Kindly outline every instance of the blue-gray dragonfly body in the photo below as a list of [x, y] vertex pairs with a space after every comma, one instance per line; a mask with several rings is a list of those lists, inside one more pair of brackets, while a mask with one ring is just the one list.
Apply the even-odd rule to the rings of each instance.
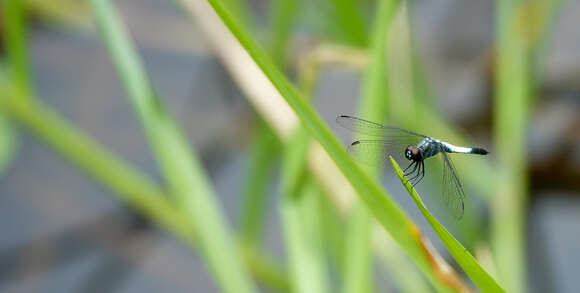
[[455, 217], [459, 219], [464, 215], [464, 200], [465, 196], [462, 184], [458, 177], [452, 162], [447, 153], [475, 154], [484, 155], [489, 154], [486, 150], [481, 148], [459, 147], [422, 134], [396, 127], [383, 125], [352, 116], [343, 115], [337, 118], [337, 123], [350, 130], [364, 134], [381, 138], [374, 140], [359, 140], [352, 142], [348, 148], [349, 153], [359, 160], [365, 163], [383, 165], [390, 155], [398, 159], [403, 158], [411, 162], [404, 170], [405, 175], [409, 176], [409, 180], [414, 186], [422, 180], [425, 175], [425, 166], [424, 161], [441, 153], [443, 160], [443, 199]]

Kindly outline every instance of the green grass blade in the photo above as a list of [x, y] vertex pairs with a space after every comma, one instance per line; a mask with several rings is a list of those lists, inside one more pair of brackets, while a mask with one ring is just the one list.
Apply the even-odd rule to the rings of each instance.
[[[387, 80], [387, 65], [386, 61], [387, 51], [387, 39], [393, 16], [399, 6], [399, 0], [380, 0], [378, 5], [372, 37], [369, 66], [364, 74], [362, 84], [362, 98], [359, 111], [361, 116], [372, 121], [376, 121], [380, 123], [385, 121], [388, 115], [389, 103], [390, 98]], [[376, 169], [371, 173], [375, 174], [380, 170]]]
[[[1, 11], [3, 31], [3, 43], [6, 55], [8, 70], [8, 75], [4, 76], [5, 72], [1, 72], [2, 76], [0, 78], [9, 80], [9, 83], [13, 84], [17, 90], [24, 94], [18, 96], [22, 98], [28, 97], [24, 93], [30, 92], [30, 77], [28, 51], [27, 28], [22, 1], [18, 0], [3, 0], [1, 4], [2, 11]], [[17, 153], [18, 147], [18, 139], [10, 122], [4, 117], [0, 115], [0, 175], [10, 164]]]
[[312, 182], [305, 182], [302, 187], [297, 196], [285, 196], [282, 203], [281, 210], [285, 239], [287, 246], [290, 269], [290, 276], [293, 281], [293, 292], [306, 293], [319, 293], [330, 292], [327, 277], [320, 228], [319, 200], [320, 194], [316, 189]]
[[276, 0], [271, 2], [271, 28], [272, 36], [270, 42], [270, 52], [273, 60], [283, 69], [286, 64], [287, 53], [290, 45], [290, 39], [297, 13], [299, 12], [299, 6], [301, 1], [291, 0]]
[[376, 218], [417, 265], [430, 281], [440, 290], [444, 290], [445, 286], [435, 275], [428, 263], [428, 260], [414, 234], [416, 226], [386, 192], [370, 177], [359, 168], [349, 157], [344, 147], [330, 131], [322, 120], [307, 103], [304, 99], [281, 73], [267, 56], [229, 14], [219, 0], [209, 0], [215, 11], [264, 73], [293, 109], [310, 135], [318, 141], [357, 191], [360, 198]]
[[3, 175], [5, 170], [9, 167], [13, 160], [16, 156], [18, 148], [19, 143], [18, 142], [17, 136], [11, 124], [7, 118], [0, 114], [0, 175]]
[[165, 110], [150, 84], [144, 69], [111, 3], [105, 0], [93, 0], [92, 2], [98, 24], [113, 61], [128, 92], [132, 103], [140, 118], [170, 188], [171, 192], [178, 204], [185, 212], [194, 226], [202, 256], [220, 287], [224, 292], [257, 292], [243, 264], [231, 232], [221, 211], [214, 191], [198, 159], [191, 150], [181, 131]]
[[343, 289], [342, 292], [347, 293], [351, 292], [356, 293], [373, 292], [374, 276], [371, 248], [371, 239], [372, 235], [373, 219], [365, 205], [359, 202], [357, 202], [350, 213], [347, 222], [345, 237], [345, 269]]
[[27, 94], [30, 90], [31, 82], [30, 67], [28, 63], [28, 37], [23, 4], [26, 4], [21, 0], [2, 0], [2, 18], [5, 36], [4, 42], [8, 59], [11, 76], [17, 88], [25, 94], [19, 96], [24, 98], [30, 96]]
[[85, 172], [112, 191], [123, 201], [129, 204], [161, 226], [186, 239], [188, 243], [193, 244], [195, 239], [193, 232], [182, 213], [178, 212], [168, 200], [162, 190], [154, 184], [152, 179], [142, 174], [125, 162], [108, 151], [63, 119], [52, 110], [35, 99], [18, 97], [2, 91], [3, 96], [0, 100], [0, 109], [12, 120], [23, 126]]
[[528, 181], [526, 174], [528, 169], [526, 156], [528, 151], [527, 136], [532, 108], [537, 94], [533, 90], [539, 86], [535, 83], [541, 75], [542, 56], [540, 52], [545, 45], [546, 33], [563, 1], [559, 0], [540, 0], [536, 1], [497, 1], [496, 25], [498, 54], [496, 61], [497, 74], [495, 86], [494, 121], [495, 139], [498, 161], [498, 173], [492, 207], [492, 246], [499, 278], [509, 291], [518, 293], [527, 292], [526, 267], [526, 238], [525, 234]]
[[271, 289], [277, 292], [291, 292], [292, 287], [289, 279], [287, 278], [288, 274], [283, 267], [270, 256], [264, 254], [262, 250], [252, 245], [243, 245], [242, 243], [241, 247], [246, 263], [256, 280], [266, 288]]
[[368, 42], [367, 38], [363, 12], [361, 9], [361, 5], [360, 1], [354, 0], [333, 0], [334, 6], [336, 9], [338, 19], [336, 23], [342, 28], [342, 33], [345, 39], [355, 46], [364, 47]]
[[227, 7], [229, 7], [230, 11], [234, 12], [235, 16], [246, 29], [250, 31], [254, 31], [256, 23], [253, 22], [255, 18], [251, 10], [249, 1], [245, 0], [225, 0]]
[[397, 175], [433, 229], [438, 235], [458, 263], [478, 287], [483, 292], [506, 292], [498, 284], [481, 266], [476, 260], [447, 230], [444, 226], [440, 224], [437, 220], [429, 211], [424, 204], [422, 200], [405, 175], [395, 160], [391, 156], [390, 160]]
[[[159, 186], [155, 184], [153, 179], [143, 174], [129, 164], [108, 151], [103, 147], [61, 117], [51, 109], [34, 98], [26, 98], [15, 96], [9, 92], [1, 92], [0, 99], [0, 109], [15, 124], [22, 126], [44, 142], [50, 147], [95, 180], [113, 192], [115, 196], [135, 209], [156, 224], [172, 233], [196, 250], [197, 241], [192, 224], [182, 211], [178, 210]], [[251, 270], [258, 280], [269, 288], [273, 288], [279, 291], [289, 291], [289, 285], [284, 272], [272, 260], [255, 250], [249, 250], [242, 247], [246, 262]]]
[[[386, 120], [388, 112], [389, 100], [386, 71], [387, 38], [394, 13], [399, 5], [399, 0], [379, 0], [374, 23], [371, 44], [371, 58], [367, 69], [363, 76], [362, 85], [362, 98], [359, 111], [361, 117], [380, 122]], [[371, 239], [372, 218], [366, 207], [357, 204], [349, 219], [349, 228], [346, 234], [346, 271], [343, 292], [369, 292], [374, 279], [371, 255]], [[381, 168], [366, 166], [365, 171], [376, 178], [381, 175]]]
[[251, 146], [251, 152], [247, 171], [246, 184], [242, 195], [243, 201], [241, 205], [242, 209], [239, 222], [241, 226], [240, 232], [242, 240], [248, 245], [256, 245], [256, 247], [260, 247], [264, 218], [268, 200], [268, 188], [271, 181], [274, 168], [274, 164], [278, 158], [277, 154], [280, 150], [280, 146], [278, 141], [271, 129], [270, 129], [263, 121], [258, 120], [257, 125]]
[[306, 157], [310, 143], [310, 139], [305, 129], [299, 128], [286, 146], [282, 170], [282, 191], [281, 210], [284, 233], [289, 259], [291, 276], [295, 291], [303, 293], [319, 293], [329, 292], [329, 288], [326, 264], [323, 251], [323, 245], [321, 228], [322, 220], [320, 216], [320, 194], [311, 181], [306, 178]]
[[525, 211], [528, 183], [525, 175], [527, 170], [526, 153], [528, 148], [526, 144], [532, 98], [533, 57], [532, 52], [534, 43], [528, 38], [535, 28], [533, 7], [540, 1], [497, 1], [496, 35], [498, 50], [496, 83], [495, 87], [494, 120], [495, 138], [498, 161], [498, 174], [495, 195], [492, 199], [493, 205], [492, 245], [495, 256], [499, 278], [503, 281], [510, 292], [521, 293], [527, 291], [525, 277]]

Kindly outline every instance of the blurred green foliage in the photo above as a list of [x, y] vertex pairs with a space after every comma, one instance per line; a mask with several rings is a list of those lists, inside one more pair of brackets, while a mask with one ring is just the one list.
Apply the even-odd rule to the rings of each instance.
[[[409, 17], [408, 3], [395, 0], [364, 1], [346, 0], [295, 1], [277, 0], [271, 2], [267, 38], [260, 40], [257, 20], [246, 0], [209, 0], [216, 12], [295, 111], [302, 123], [285, 145], [268, 126], [258, 117], [251, 146], [237, 234], [228, 224], [214, 190], [196, 155], [156, 93], [112, 3], [106, 0], [92, 0], [92, 4], [101, 33], [165, 177], [167, 186], [162, 187], [85, 135], [35, 97], [29, 58], [26, 11], [56, 11], [37, 1], [3, 0], [2, 9], [6, 58], [2, 65], [0, 109], [0, 171], [7, 167], [14, 156], [17, 146], [12, 124], [21, 125], [103, 185], [118, 197], [187, 243], [202, 255], [216, 282], [226, 292], [257, 292], [255, 280], [273, 290], [300, 292], [335, 292], [331, 276], [336, 271], [343, 292], [365, 292], [384, 291], [375, 287], [373, 262], [379, 258], [397, 265], [390, 271], [405, 270], [391, 274], [402, 291], [425, 290], [428, 281], [432, 289], [439, 292], [462, 291], [440, 275], [414, 234], [416, 225], [376, 181], [380, 170], [362, 169], [352, 162], [341, 145], [309, 104], [316, 94], [317, 72], [306, 80], [298, 70], [299, 90], [290, 83], [286, 73], [295, 71], [291, 56], [297, 30], [305, 31], [327, 42], [341, 43], [368, 50], [369, 66], [363, 70], [360, 116], [382, 123], [389, 118], [409, 127], [418, 127], [433, 134], [463, 144], [469, 142], [434, 109], [423, 62], [417, 52]], [[466, 248], [429, 212], [414, 189], [404, 184], [424, 216], [468, 277], [482, 292], [526, 292], [524, 227], [527, 190], [525, 146], [529, 115], [535, 101], [534, 88], [540, 73], [541, 51], [546, 45], [548, 30], [561, 1], [535, 0], [531, 1], [497, 1], [494, 118], [493, 136], [499, 159], [495, 165], [485, 161], [470, 162], [478, 174], [465, 173], [465, 181], [479, 190], [483, 200], [492, 210], [492, 237], [483, 234], [484, 218], [471, 214], [457, 227]], [[343, 216], [332, 204], [332, 195], [324, 193], [307, 169], [309, 148], [314, 140], [322, 145], [358, 192], [360, 204], [355, 203], [349, 214]], [[280, 213], [288, 260], [286, 268], [270, 257], [261, 242], [268, 211], [269, 189], [279, 157], [281, 161]], [[500, 286], [469, 252], [482, 243], [491, 243]], [[384, 246], [376, 249], [372, 245], [377, 225], [388, 232], [419, 270], [414, 269], [387, 238], [380, 238]], [[394, 106], [414, 114], [411, 120], [393, 113]], [[418, 281], [411, 285], [400, 279], [405, 275]], [[464, 161], [458, 160], [459, 169], [467, 169]], [[268, 54], [259, 48], [258, 42], [268, 49]], [[341, 235], [341, 226], [345, 224], [346, 235]], [[469, 282], [460, 280], [462, 287]]]

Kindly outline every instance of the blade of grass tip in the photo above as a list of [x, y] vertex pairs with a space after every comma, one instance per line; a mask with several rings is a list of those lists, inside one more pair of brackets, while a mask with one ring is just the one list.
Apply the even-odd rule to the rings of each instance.
[[[407, 126], [411, 129], [416, 129], [459, 145], [464, 140], [456, 140], [456, 135], [449, 135], [457, 132], [439, 117], [427, 97], [428, 93], [417, 51], [413, 46], [413, 39], [410, 27], [410, 23], [407, 3], [404, 3], [396, 18], [390, 41], [393, 45], [389, 55], [389, 84], [391, 85], [392, 109], [396, 109], [392, 114], [397, 116], [393, 120]], [[455, 162], [460, 170], [468, 170], [467, 163], [471, 169], [479, 170], [476, 172], [462, 173], [464, 180], [475, 188], [481, 187], [480, 191], [491, 191], [492, 171], [488, 162], [485, 158], [458, 158]], [[457, 227], [460, 232], [459, 236], [467, 247], [474, 248], [476, 243], [482, 239], [484, 233], [482, 233], [483, 225], [480, 214], [473, 205], [466, 205], [466, 216], [460, 221], [451, 221], [452, 225]], [[441, 169], [435, 168], [434, 172], [440, 176], [432, 176], [431, 181], [441, 177]], [[489, 196], [489, 192], [476, 193], [481, 194], [486, 200]]]
[[[390, 157], [395, 172], [410, 195], [415, 202], [422, 213], [433, 229], [439, 236], [442, 241], [465, 272], [474, 282], [482, 292], [505, 292], [497, 283], [480, 265], [475, 259], [447, 230], [444, 226], [440, 224], [437, 220], [428, 210], [420, 197], [408, 180], [404, 173], [394, 159]], [[459, 287], [460, 292], [466, 288]]]
[[321, 119], [305, 101], [304, 99], [274, 65], [268, 57], [236, 22], [218, 0], [208, 0], [214, 10], [252, 58], [263, 74], [265, 74], [281, 95], [295, 112], [309, 132], [321, 145], [357, 191], [360, 198], [367, 206], [372, 213], [422, 271], [432, 284], [440, 290], [446, 290], [442, 280], [439, 280], [430, 266], [428, 257], [424, 252], [424, 248], [418, 240], [416, 235], [417, 227], [382, 188], [365, 173], [350, 159], [343, 146], [331, 132]]
[[[415, 104], [417, 117], [414, 121], [414, 125], [420, 126], [422, 130], [426, 133], [457, 145], [475, 146], [459, 129], [444, 119], [440, 113], [433, 110], [436, 108], [430, 105], [432, 99], [429, 92], [427, 81], [423, 67], [423, 63], [417, 53], [417, 49], [411, 48], [416, 53], [412, 55], [413, 61], [413, 66], [414, 84], [416, 89], [414, 94], [416, 100]], [[454, 161], [454, 163], [461, 174], [465, 184], [478, 192], [472, 194], [479, 196], [481, 200], [488, 203], [493, 191], [496, 173], [488, 157], [473, 158], [461, 157], [457, 157]], [[451, 224], [459, 233], [458, 238], [462, 239], [464, 245], [472, 250], [483, 241], [486, 233], [484, 231], [485, 219], [476, 205], [470, 204], [465, 205], [465, 217], [460, 221], [451, 220]], [[433, 181], [437, 184], [441, 184], [442, 172], [442, 168], [434, 168], [429, 180]], [[477, 172], [460, 172], [463, 170], [477, 170]], [[441, 205], [443, 208], [443, 201]]]
[[319, 193], [311, 180], [305, 178], [306, 164], [305, 159], [309, 144], [309, 135], [300, 127], [295, 136], [287, 146], [284, 157], [284, 162], [282, 170], [282, 192], [281, 211], [284, 234], [287, 247], [290, 266], [290, 274], [293, 281], [293, 287], [296, 292], [306, 292], [319, 293], [329, 292], [326, 264], [323, 251], [320, 225], [321, 221], [319, 211]]
[[112, 4], [105, 0], [91, 0], [101, 33], [128, 93], [131, 101], [138, 114], [161, 167], [175, 199], [194, 225], [201, 254], [218, 284], [226, 292], [256, 292], [256, 289], [244, 267], [232, 236], [208, 178], [195, 154], [191, 151], [179, 128], [166, 112], [154, 91], [139, 59]]
[[260, 246], [266, 208], [268, 200], [268, 188], [271, 181], [274, 168], [274, 164], [278, 158], [277, 154], [280, 150], [280, 145], [272, 131], [262, 120], [258, 119], [254, 137], [252, 139], [251, 151], [245, 186], [242, 197], [243, 198], [242, 209], [239, 223], [241, 223], [241, 237], [246, 244], [251, 245]]
[[[405, 19], [401, 24], [405, 28], [396, 30], [404, 33], [398, 34], [401, 39], [398, 43], [398, 58], [394, 59], [406, 69], [402, 70], [394, 69], [390, 75], [395, 77], [394, 84], [405, 85], [413, 85], [410, 90], [403, 88], [403, 92], [391, 96], [398, 101], [394, 109], [398, 109], [397, 113], [405, 113], [410, 114], [399, 117], [398, 121], [404, 120], [410, 129], [415, 129], [458, 145], [472, 145], [466, 138], [459, 136], [460, 132], [444, 119], [432, 104], [431, 92], [427, 79], [424, 63], [418, 52], [417, 45], [409, 29], [410, 25], [409, 16], [407, 11]], [[458, 157], [454, 162], [459, 170], [478, 170], [478, 172], [461, 172], [464, 182], [479, 192], [474, 194], [480, 196], [485, 202], [491, 197], [494, 173], [488, 158], [468, 158]], [[481, 213], [475, 205], [467, 204], [465, 214], [461, 221], [451, 220], [451, 225], [455, 228], [466, 247], [473, 249], [482, 241], [485, 235], [483, 231], [484, 220]], [[435, 168], [433, 172], [435, 176], [430, 176], [429, 180], [441, 185], [442, 168]], [[405, 81], [397, 81], [398, 76], [405, 77]]]
[[[389, 100], [387, 85], [386, 68], [387, 36], [391, 26], [392, 18], [399, 5], [399, 0], [383, 0], [378, 2], [371, 40], [371, 56], [369, 66], [364, 74], [362, 84], [362, 98], [359, 108], [360, 116], [370, 120], [382, 122], [386, 119]], [[374, 279], [371, 254], [371, 228], [372, 218], [369, 212], [363, 204], [359, 202], [350, 216], [346, 237], [346, 268], [345, 283], [342, 292], [370, 292]], [[365, 167], [366, 172], [376, 178], [380, 176], [382, 170], [377, 167]]]
[[[363, 77], [363, 96], [360, 106], [360, 116], [374, 121], [385, 122], [390, 110], [393, 97], [410, 96], [401, 89], [407, 89], [398, 85], [403, 83], [400, 79], [396, 79], [389, 73], [397, 72], [397, 76], [406, 70], [401, 69], [401, 62], [392, 62], [393, 55], [401, 51], [401, 39], [405, 32], [400, 32], [401, 28], [405, 23], [407, 11], [406, 4], [396, 0], [390, 1], [380, 1], [373, 29], [369, 67]], [[391, 271], [397, 271], [396, 276], [404, 275], [406, 279], [415, 279], [417, 287], [426, 287], [421, 276], [416, 276], [417, 272], [408, 265], [395, 266], [394, 262], [403, 257], [395, 255], [402, 252], [392, 245], [394, 247], [375, 247], [375, 252], [383, 256], [381, 259], [385, 266], [391, 267]], [[380, 238], [385, 243], [392, 243], [393, 239], [383, 233], [377, 233], [375, 228], [373, 237]], [[381, 168], [364, 168], [375, 177], [381, 176]], [[394, 278], [394, 282], [405, 288], [405, 280]], [[370, 237], [371, 226], [367, 226], [368, 232], [367, 236]], [[356, 289], [349, 292], [357, 292], [363, 289]], [[357, 259], [356, 253], [350, 253]], [[399, 260], [399, 265], [404, 260]]]

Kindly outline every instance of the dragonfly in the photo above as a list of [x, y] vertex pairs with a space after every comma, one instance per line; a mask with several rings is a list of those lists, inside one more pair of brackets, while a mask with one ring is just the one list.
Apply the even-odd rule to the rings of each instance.
[[464, 203], [465, 195], [463, 187], [452, 161], [448, 154], [453, 153], [488, 155], [488, 151], [482, 148], [474, 147], [459, 147], [435, 138], [408, 130], [392, 126], [388, 126], [352, 116], [342, 115], [335, 120], [339, 125], [349, 130], [374, 137], [377, 139], [365, 140], [357, 140], [348, 145], [348, 152], [356, 159], [364, 163], [375, 165], [384, 165], [389, 156], [410, 161], [409, 165], [403, 170], [409, 181], [414, 186], [420, 182], [425, 176], [425, 160], [441, 154], [443, 165], [442, 197], [455, 218], [462, 219], [464, 212]]

